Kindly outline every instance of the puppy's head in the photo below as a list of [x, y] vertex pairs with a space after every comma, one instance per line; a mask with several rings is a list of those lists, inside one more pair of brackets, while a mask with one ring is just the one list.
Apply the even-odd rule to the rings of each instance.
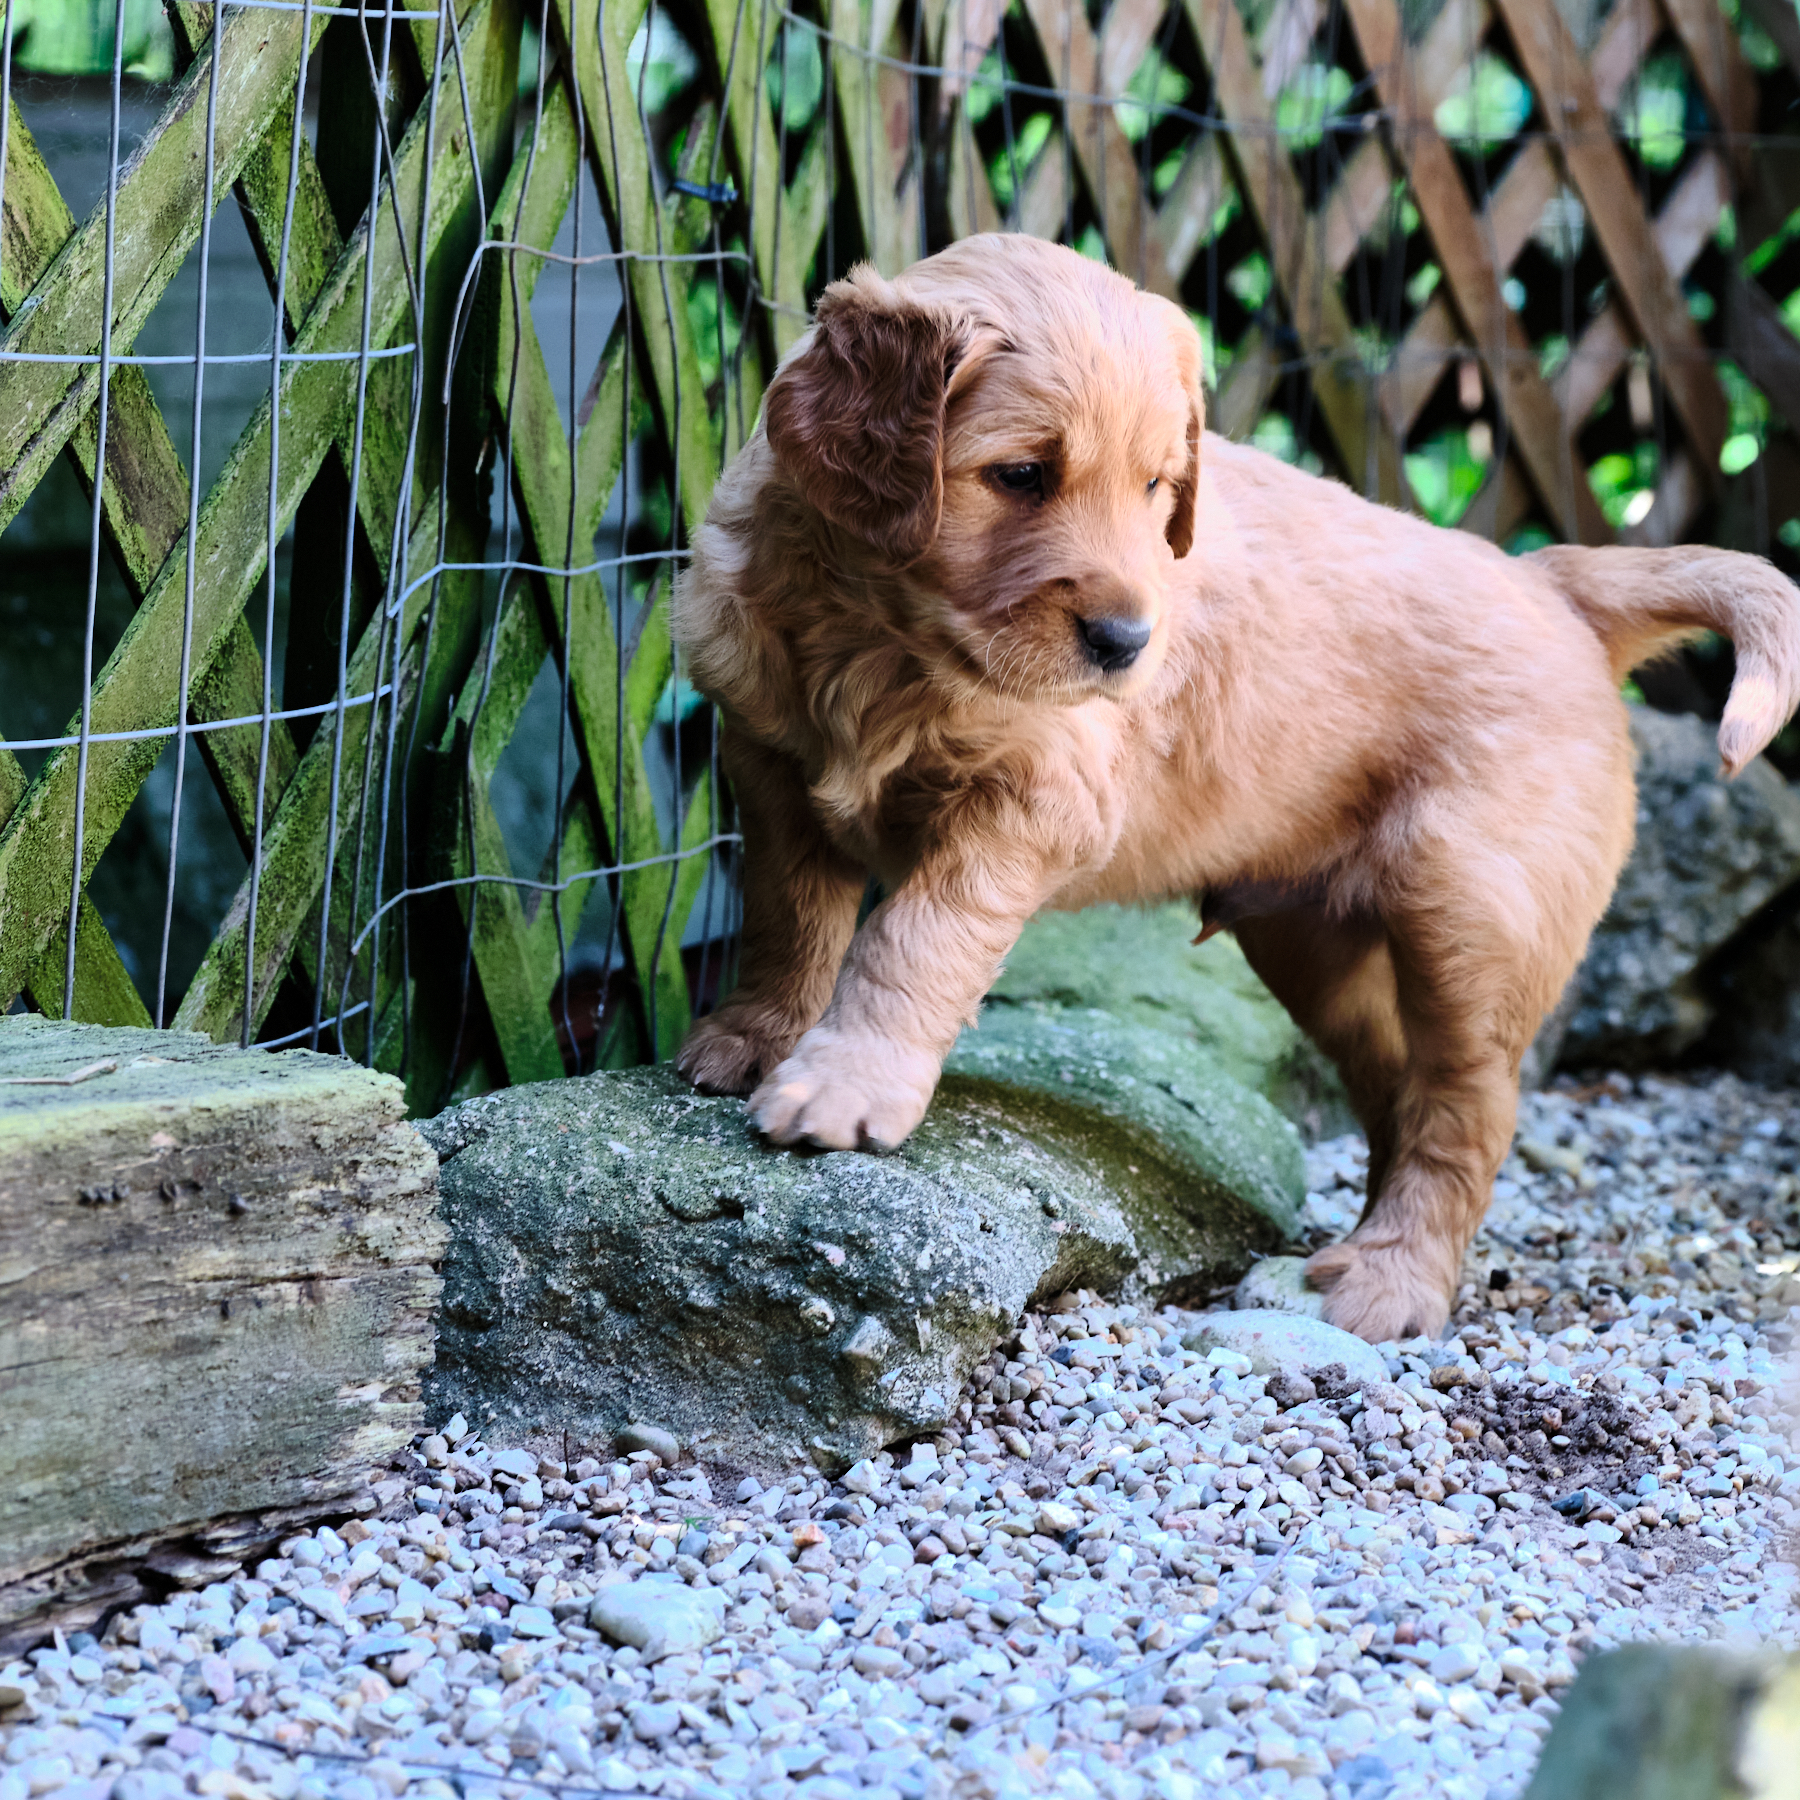
[[866, 572], [897, 571], [928, 650], [978, 681], [1019, 696], [1074, 701], [1098, 692], [1125, 695], [1149, 679], [1166, 649], [1173, 564], [1192, 547], [1203, 418], [1198, 337], [1181, 311], [1073, 252], [1026, 237], [970, 238], [887, 283], [865, 267], [825, 292], [813, 330], [779, 371], [766, 399], [765, 432], [778, 462], [805, 500], [867, 550]]

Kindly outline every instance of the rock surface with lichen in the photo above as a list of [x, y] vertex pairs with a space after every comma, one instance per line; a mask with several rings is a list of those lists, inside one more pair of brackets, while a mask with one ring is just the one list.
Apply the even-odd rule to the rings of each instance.
[[652, 1422], [710, 1461], [765, 1467], [800, 1452], [831, 1468], [949, 1422], [970, 1371], [1030, 1304], [1071, 1288], [1169, 1294], [1212, 1289], [1292, 1233], [1304, 1184], [1294, 1130], [1255, 1094], [1185, 1078], [1178, 1047], [1110, 1018], [1076, 1016], [987, 1026], [958, 1046], [928, 1117], [898, 1155], [804, 1153], [772, 1148], [750, 1130], [741, 1101], [697, 1095], [669, 1069], [643, 1069], [507, 1090], [459, 1106], [424, 1127], [442, 1162], [443, 1206], [452, 1233], [430, 1406], [434, 1418], [459, 1409], [503, 1429], [565, 1428], [587, 1439]]

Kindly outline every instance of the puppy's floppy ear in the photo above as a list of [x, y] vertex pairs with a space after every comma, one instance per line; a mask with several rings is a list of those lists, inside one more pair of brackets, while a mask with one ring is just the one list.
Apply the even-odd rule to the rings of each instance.
[[1194, 539], [1204, 415], [1202, 384], [1202, 348], [1198, 333], [1186, 315], [1171, 305], [1170, 331], [1181, 381], [1187, 395], [1189, 408], [1186, 435], [1186, 470], [1175, 486], [1175, 504], [1165, 533], [1176, 560], [1187, 556]]
[[819, 301], [810, 338], [779, 370], [766, 397], [763, 427], [778, 461], [821, 514], [905, 565], [925, 553], [937, 535], [942, 507], [942, 451], [947, 400], [953, 376], [970, 361], [978, 336], [970, 322], [902, 298], [866, 264], [826, 289]]

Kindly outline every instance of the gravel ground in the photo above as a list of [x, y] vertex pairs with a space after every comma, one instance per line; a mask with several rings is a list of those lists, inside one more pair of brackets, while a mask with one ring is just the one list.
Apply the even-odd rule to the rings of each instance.
[[[1385, 1346], [1390, 1381], [1349, 1392], [1183, 1348], [1194, 1317], [1062, 1296], [977, 1377], [956, 1432], [826, 1482], [806, 1472], [769, 1485], [662, 1465], [653, 1446], [611, 1463], [488, 1447], [459, 1419], [386, 1479], [387, 1517], [289, 1540], [253, 1572], [133, 1613], [0, 1672], [0, 1799], [158, 1800], [181, 1793], [264, 1800], [624, 1791], [674, 1796], [892, 1800], [929, 1796], [1285, 1794], [1296, 1800], [1516, 1796], [1581, 1657], [1631, 1637], [1796, 1639], [1792, 1524], [1800, 1477], [1776, 1382], [1800, 1288], [1800, 1104], [1738, 1082], [1614, 1081], [1530, 1098], [1486, 1228], [1471, 1252], [1449, 1340]], [[1340, 1234], [1359, 1207], [1364, 1147], [1346, 1138], [1310, 1152], [1309, 1230]]]

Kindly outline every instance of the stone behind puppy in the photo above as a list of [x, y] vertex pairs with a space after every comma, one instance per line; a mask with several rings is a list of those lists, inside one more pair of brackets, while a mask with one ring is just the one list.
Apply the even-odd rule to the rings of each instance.
[[[1800, 699], [1800, 594], [1762, 560], [1713, 550], [1550, 549], [1516, 559], [1203, 432], [1199, 340], [1182, 311], [1070, 251], [1018, 235], [968, 239], [887, 282], [865, 267], [831, 288], [769, 389], [762, 426], [722, 478], [677, 597], [677, 630], [697, 682], [718, 701], [747, 853], [742, 983], [685, 1042], [679, 1065], [702, 1089], [750, 1093], [752, 1118], [774, 1141], [834, 1148], [899, 1144], [924, 1115], [946, 1053], [1037, 910], [1191, 897], [1207, 930], [1232, 929], [1257, 973], [1338, 1066], [1370, 1140], [1369, 1200], [1354, 1233], [1310, 1259], [1330, 1320], [1376, 1341], [1438, 1328], [1512, 1133], [1520, 1056], [1575, 967], [1629, 849], [1634, 811], [1631, 750], [1618, 686], [1631, 666], [1701, 628], [1731, 636], [1739, 671], [1718, 735], [1726, 768], [1742, 769]], [[868, 874], [887, 895], [857, 929]]]

